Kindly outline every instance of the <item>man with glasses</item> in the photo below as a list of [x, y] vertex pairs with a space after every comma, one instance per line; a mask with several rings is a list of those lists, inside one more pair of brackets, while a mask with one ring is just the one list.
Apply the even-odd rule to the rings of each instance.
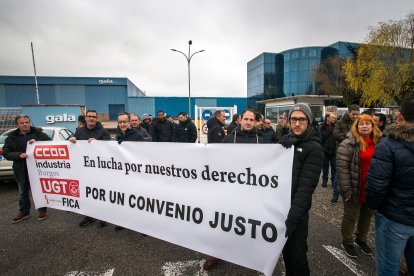
[[[90, 143], [94, 140], [111, 140], [109, 133], [97, 119], [98, 119], [96, 110], [88, 110], [86, 113], [86, 125], [82, 127], [77, 129], [75, 133], [75, 137], [68, 138], [72, 143], [76, 143], [77, 140], [86, 140]], [[83, 220], [79, 224], [80, 228], [86, 226], [95, 221], [92, 217], [85, 216]], [[100, 227], [104, 227], [108, 225], [104, 220], [99, 222]]]
[[144, 141], [144, 139], [143, 135], [134, 128], [131, 128], [130, 115], [127, 113], [120, 113], [118, 116], [118, 125], [116, 135], [116, 141], [120, 144], [125, 141]]
[[307, 103], [298, 103], [293, 106], [289, 113], [290, 131], [287, 135], [281, 137], [279, 143], [288, 148], [294, 145], [294, 151], [292, 175], [291, 205], [286, 222], [286, 235], [288, 238], [283, 251], [283, 257], [287, 275], [310, 275], [310, 271], [307, 256], [307, 242], [309, 213], [312, 203], [312, 195], [318, 183], [323, 161], [323, 150], [319, 139], [311, 125], [313, 117], [310, 107]]
[[[127, 113], [120, 113], [118, 116], [117, 121], [118, 119], [118, 125], [116, 135], [116, 141], [120, 144], [125, 141], [132, 141], [130, 142], [139, 141], [144, 141], [144, 138], [140, 132], [136, 129], [131, 127], [130, 117], [134, 116], [137, 117], [139, 116], [135, 115], [131, 115]], [[115, 230], [118, 231], [125, 229], [121, 226], [115, 226]]]

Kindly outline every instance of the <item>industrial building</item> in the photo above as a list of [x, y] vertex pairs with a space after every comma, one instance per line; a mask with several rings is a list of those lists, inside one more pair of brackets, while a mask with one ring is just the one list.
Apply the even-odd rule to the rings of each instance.
[[[263, 53], [248, 62], [247, 67], [247, 90], [248, 106], [253, 108], [262, 109], [265, 100], [306, 95], [316, 95], [317, 88], [315, 83], [312, 78], [312, 72], [322, 61], [329, 57], [338, 56], [344, 58], [352, 58], [352, 50], [358, 47], [357, 43], [339, 41], [328, 46], [306, 47], [290, 49], [279, 53]], [[263, 101], [258, 104], [257, 101]]]
[[[59, 105], [72, 104], [84, 106], [87, 109], [96, 109], [102, 121], [115, 121], [118, 113], [123, 112], [135, 113], [139, 115], [146, 114], [156, 115], [157, 110], [162, 110], [169, 115], [175, 116], [182, 111], [188, 112], [188, 97], [149, 97], [127, 78], [101, 77], [47, 77], [41, 76], [37, 78], [40, 104], [45, 105]], [[32, 76], [0, 76], [0, 108], [21, 107], [19, 106], [37, 104], [35, 78]], [[239, 111], [247, 108], [247, 102], [246, 98], [237, 98], [225, 97], [221, 98], [211, 97], [192, 97], [191, 102], [192, 110], [191, 114], [194, 114], [194, 106], [224, 107], [237, 105]]]

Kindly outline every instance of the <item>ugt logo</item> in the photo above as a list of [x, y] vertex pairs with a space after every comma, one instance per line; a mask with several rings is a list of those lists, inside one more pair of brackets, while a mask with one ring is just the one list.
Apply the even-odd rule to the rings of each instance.
[[42, 188], [42, 192], [48, 194], [54, 194], [70, 196], [75, 197], [80, 197], [79, 180], [60, 179], [40, 178], [41, 188]]
[[69, 159], [69, 151], [67, 145], [38, 145], [34, 147], [34, 158], [37, 159]]

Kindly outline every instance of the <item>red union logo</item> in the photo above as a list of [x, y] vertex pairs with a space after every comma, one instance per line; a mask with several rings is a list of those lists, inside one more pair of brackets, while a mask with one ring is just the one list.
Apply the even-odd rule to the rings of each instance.
[[79, 182], [78, 180], [61, 179], [43, 178], [39, 178], [42, 190], [43, 193], [50, 194], [54, 194], [70, 196], [75, 197], [80, 197]]
[[39, 145], [34, 147], [34, 158], [37, 159], [69, 159], [69, 153], [67, 145]]

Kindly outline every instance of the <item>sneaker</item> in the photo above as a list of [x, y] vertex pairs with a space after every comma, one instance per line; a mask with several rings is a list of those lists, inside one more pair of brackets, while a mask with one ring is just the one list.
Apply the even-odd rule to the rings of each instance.
[[368, 246], [366, 242], [359, 240], [355, 240], [356, 245], [358, 246], [365, 255], [372, 256], [374, 255], [373, 252], [369, 246]]
[[47, 211], [41, 211], [40, 213], [39, 211], [38, 218], [38, 219], [36, 220], [41, 221], [47, 218]]
[[332, 205], [335, 205], [338, 201], [338, 199], [336, 198], [332, 198], [330, 202], [331, 202]]
[[99, 223], [99, 227], [101, 227], [102, 228], [107, 226], [109, 224], [107, 222], [100, 220]]
[[30, 214], [29, 213], [25, 214], [20, 213], [12, 220], [12, 224], [17, 223], [29, 218], [30, 216]]
[[323, 182], [322, 185], [322, 187], [327, 187], [327, 182]]
[[356, 250], [354, 245], [350, 245], [342, 243], [341, 242], [341, 246], [344, 250], [347, 256], [351, 257], [352, 258], [356, 258], [358, 257], [357, 254]]
[[94, 219], [90, 217], [86, 216], [79, 224], [80, 227], [84, 227], [92, 223], [93, 221], [94, 223]]
[[217, 258], [213, 257], [209, 257], [205, 263], [203, 264], [203, 268], [204, 270], [209, 271], [215, 267], [217, 266], [217, 265], [221, 260]]

